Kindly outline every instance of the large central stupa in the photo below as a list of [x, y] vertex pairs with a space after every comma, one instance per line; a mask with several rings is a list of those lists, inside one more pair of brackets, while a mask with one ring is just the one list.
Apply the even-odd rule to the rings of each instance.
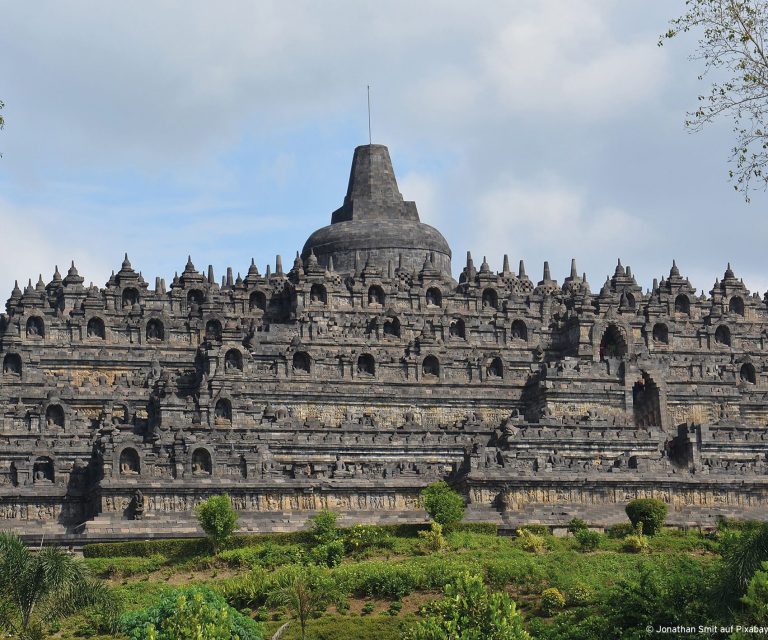
[[302, 259], [307, 260], [313, 251], [322, 266], [326, 267], [332, 259], [333, 269], [344, 274], [362, 269], [368, 262], [386, 273], [395, 267], [410, 273], [420, 271], [428, 257], [436, 269], [445, 274], [451, 274], [451, 249], [439, 230], [420, 221], [415, 202], [405, 201], [398, 188], [388, 149], [383, 145], [366, 145], [357, 147], [354, 153], [347, 192], [342, 206], [332, 213], [331, 224], [314, 232], [303, 246]]

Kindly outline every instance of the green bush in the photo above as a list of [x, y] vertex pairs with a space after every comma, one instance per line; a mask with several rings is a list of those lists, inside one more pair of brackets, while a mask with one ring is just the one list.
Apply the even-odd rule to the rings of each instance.
[[424, 609], [425, 618], [408, 630], [404, 636], [405, 640], [433, 640], [447, 638], [454, 640], [530, 640], [530, 637], [523, 627], [522, 618], [508, 594], [502, 592], [490, 593], [479, 576], [463, 574], [459, 579], [445, 587], [444, 592], [445, 598], [428, 604]]
[[258, 609], [266, 604], [274, 585], [272, 578], [264, 569], [257, 568], [244, 575], [239, 576], [222, 581], [217, 586], [217, 590], [228, 604], [239, 610], [245, 608]]
[[378, 561], [372, 561], [343, 565], [334, 570], [334, 576], [339, 587], [344, 593], [353, 594], [360, 597], [377, 597], [389, 599], [399, 599], [422, 587], [425, 581], [423, 570], [419, 570], [413, 563], [393, 563]]
[[256, 567], [273, 568], [284, 565], [301, 563], [305, 560], [306, 553], [303, 547], [298, 545], [277, 545], [270, 542], [263, 545], [226, 550], [217, 554], [217, 558], [233, 568], [247, 567], [252, 568]]
[[387, 532], [381, 527], [369, 525], [357, 524], [352, 527], [343, 531], [344, 544], [349, 551], [355, 553], [374, 548], [388, 548], [392, 546], [392, 542]]
[[444, 481], [438, 481], [424, 488], [421, 493], [421, 497], [426, 511], [433, 520], [444, 527], [449, 527], [460, 522], [464, 516], [465, 506], [464, 498], [456, 492]]
[[532, 532], [528, 529], [524, 528], [516, 530], [517, 535], [516, 542], [523, 550], [534, 553], [542, 553], [545, 549], [545, 545], [543, 537]]
[[463, 532], [476, 534], [498, 536], [498, 525], [491, 523], [478, 523], [472, 522], [468, 523], [462, 522], [452, 524], [452, 531], [457, 532]]
[[574, 537], [582, 551], [587, 552], [596, 550], [599, 546], [601, 541], [601, 535], [597, 532], [591, 531], [588, 529], [580, 529], [576, 532]]
[[335, 541], [341, 536], [337, 524], [338, 514], [328, 510], [322, 510], [310, 518], [310, 534], [315, 545], [323, 545]]
[[210, 548], [206, 538], [190, 538], [188, 539], [168, 539], [124, 542], [89, 544], [83, 547], [83, 556], [88, 558], [139, 557], [144, 557], [158, 554], [170, 558], [185, 558], [208, 553]]
[[544, 613], [549, 616], [553, 615], [564, 608], [566, 603], [565, 596], [556, 588], [552, 587], [544, 590], [541, 595], [541, 608]]
[[195, 507], [195, 514], [201, 527], [208, 537], [214, 554], [228, 542], [237, 528], [238, 515], [232, 507], [230, 499], [226, 493], [209, 498]]
[[240, 640], [261, 640], [262, 635], [260, 626], [228, 605], [221, 596], [208, 589], [197, 587], [167, 591], [156, 606], [124, 615], [120, 621], [120, 630], [132, 640], [195, 640], [199, 638], [210, 640], [229, 640], [236, 637]]
[[538, 524], [529, 524], [524, 526], [520, 528], [536, 535], [543, 536], [551, 535], [551, 530], [548, 525]]
[[668, 510], [668, 506], [661, 500], [651, 498], [637, 499], [628, 503], [625, 508], [626, 513], [634, 528], [641, 524], [644, 535], [654, 535], [660, 531], [667, 516]]
[[328, 567], [334, 567], [340, 564], [343, 559], [345, 550], [344, 543], [337, 539], [323, 544], [319, 544], [311, 549], [309, 556], [310, 560], [316, 564]]
[[575, 535], [579, 531], [588, 529], [588, 525], [583, 519], [577, 518], [572, 518], [569, 522], [567, 528], [570, 533]]
[[632, 534], [625, 537], [622, 544], [622, 550], [631, 553], [642, 553], [648, 551], [649, 546], [646, 537], [641, 534]]
[[567, 603], [574, 606], [584, 606], [590, 603], [594, 595], [593, 591], [586, 585], [582, 583], [575, 583], [567, 592]]
[[606, 531], [607, 538], [616, 539], [622, 539], [631, 534], [634, 533], [634, 526], [630, 523], [619, 523], [610, 526]]
[[444, 551], [447, 545], [445, 537], [443, 534], [443, 527], [437, 522], [433, 522], [429, 531], [420, 531], [419, 536], [422, 540], [427, 551], [433, 553]]
[[507, 557], [490, 559], [484, 562], [485, 575], [488, 583], [497, 588], [502, 588], [508, 585], [516, 585], [523, 586], [532, 590], [538, 588], [545, 578], [545, 574], [541, 564], [529, 555], [518, 552], [521, 557]]
[[758, 570], [753, 576], [748, 586], [746, 594], [741, 598], [741, 602], [744, 606], [746, 621], [749, 625], [768, 626], [768, 563], [764, 562], [762, 566], [762, 570]]

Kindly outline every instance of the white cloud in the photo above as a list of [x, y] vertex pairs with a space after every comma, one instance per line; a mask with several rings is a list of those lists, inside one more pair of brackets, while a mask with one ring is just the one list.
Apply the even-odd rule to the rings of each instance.
[[422, 173], [412, 172], [398, 179], [398, 187], [405, 200], [416, 202], [420, 220], [433, 226], [440, 226], [439, 202], [438, 198], [439, 186], [433, 177]]
[[[525, 185], [511, 181], [505, 186], [488, 192], [478, 200], [472, 227], [473, 246], [490, 259], [497, 260], [504, 254], [536, 261], [529, 266], [529, 275], [543, 260], [559, 256], [564, 265], [552, 265], [554, 278], [565, 266], [565, 257], [576, 257], [582, 268], [611, 268], [615, 257], [637, 254], [649, 240], [653, 230], [632, 214], [617, 207], [603, 205], [591, 209], [585, 195], [579, 191], [555, 185]], [[597, 274], [593, 272], [593, 286]]]
[[647, 101], [655, 95], [661, 87], [664, 74], [665, 52], [649, 46], [650, 37], [646, 34], [626, 43], [617, 37], [608, 21], [610, 10], [605, 3], [588, 0], [573, 0], [567, 3], [538, 3], [523, 13], [522, 20], [514, 20], [500, 26], [483, 49], [483, 60], [489, 85], [495, 87], [505, 106], [513, 111], [558, 113], [567, 118], [592, 118], [623, 115], [621, 111]]
[[30, 277], [34, 286], [40, 273], [46, 283], [51, 279], [56, 264], [64, 277], [74, 258], [79, 272], [86, 280], [86, 285], [92, 280], [103, 286], [109, 271], [98, 247], [94, 247], [84, 238], [78, 241], [67, 227], [66, 217], [55, 211], [33, 207], [22, 207], [0, 198], [0, 225], [3, 240], [0, 244], [0, 298], [4, 300], [10, 293], [15, 279], [23, 290]]

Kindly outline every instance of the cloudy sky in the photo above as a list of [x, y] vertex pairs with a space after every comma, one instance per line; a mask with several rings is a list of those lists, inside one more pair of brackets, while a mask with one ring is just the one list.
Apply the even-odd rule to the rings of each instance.
[[84, 278], [102, 286], [125, 252], [149, 281], [182, 270], [189, 252], [198, 270], [213, 264], [218, 277], [228, 265], [245, 272], [253, 256], [262, 270], [279, 252], [287, 262], [342, 201], [354, 146], [367, 142], [366, 85], [371, 85], [374, 142], [389, 145], [403, 196], [417, 202], [422, 219], [442, 229], [454, 250], [453, 274], [461, 272], [467, 250], [500, 270], [503, 253], [525, 261], [529, 275], [539, 279], [543, 260], [550, 260], [554, 277], [562, 281], [574, 256], [596, 291], [621, 257], [644, 287], [668, 271], [673, 257], [696, 288], [709, 290], [729, 260], [750, 289], [768, 289], [765, 249], [768, 197], [758, 192], [748, 205], [727, 181], [730, 125], [726, 122], [695, 135], [684, 131], [684, 118], [706, 86], [695, 79], [701, 68], [686, 59], [696, 40], [683, 38], [658, 48], [657, 37], [684, 5], [683, 0], [563, 0], [372, 2], [201, 1], [123, 2], [65, 2], [4, 2], [0, 24], [0, 94], [7, 126], [0, 136], [0, 295], [6, 298], [13, 284], [75, 262]]

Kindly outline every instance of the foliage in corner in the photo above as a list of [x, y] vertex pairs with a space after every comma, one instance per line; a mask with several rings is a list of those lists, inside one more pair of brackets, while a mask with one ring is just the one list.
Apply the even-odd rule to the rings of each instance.
[[455, 582], [445, 586], [443, 599], [428, 604], [424, 610], [425, 618], [408, 630], [403, 636], [404, 640], [441, 640], [448, 638], [455, 640], [530, 640], [530, 636], [523, 628], [522, 617], [508, 594], [501, 592], [489, 592], [481, 577], [464, 573]]
[[464, 498], [450, 487], [445, 481], [438, 481], [424, 488], [421, 493], [421, 497], [426, 511], [433, 520], [444, 527], [450, 527], [460, 522], [464, 516], [465, 506]]
[[195, 507], [195, 514], [201, 527], [208, 537], [214, 554], [218, 552], [230, 539], [238, 527], [237, 523], [238, 515], [232, 506], [228, 494], [222, 494], [209, 498]]
[[768, 128], [768, 52], [765, 47], [768, 36], [768, 11], [764, 0], [687, 0], [684, 14], [671, 21], [669, 30], [660, 37], [658, 45], [689, 31], [698, 34], [698, 44], [690, 58], [701, 63], [704, 67], [699, 79], [713, 78], [709, 92], [698, 96], [698, 107], [687, 115], [685, 126], [695, 132], [722, 117], [731, 119], [736, 140], [731, 150], [731, 160], [736, 166], [728, 172], [736, 190], [743, 192], [747, 201], [755, 181], [764, 188], [768, 188]]
[[221, 596], [206, 588], [197, 587], [167, 591], [156, 606], [124, 615], [120, 622], [120, 630], [132, 640], [198, 640], [203, 638], [207, 640], [262, 640], [262, 633], [260, 625], [229, 606]]
[[59, 618], [88, 607], [106, 609], [115, 607], [108, 589], [102, 583], [89, 579], [85, 564], [58, 547], [45, 547], [33, 553], [17, 535], [3, 531], [0, 535], [0, 628], [25, 638], [44, 637], [44, 624], [51, 624]]

